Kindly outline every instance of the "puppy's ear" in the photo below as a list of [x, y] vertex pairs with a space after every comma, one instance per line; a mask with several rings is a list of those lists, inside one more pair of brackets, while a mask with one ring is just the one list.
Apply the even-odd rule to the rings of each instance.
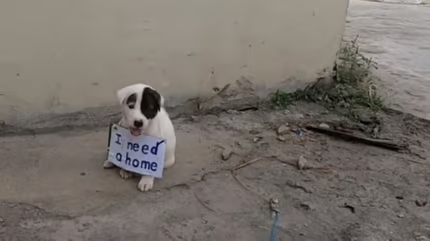
[[128, 87], [125, 87], [117, 91], [117, 95], [118, 101], [120, 105], [124, 104], [125, 101], [128, 96], [133, 93], [133, 88], [135, 87], [131, 86], [126, 86]]
[[146, 93], [153, 96], [154, 100], [156, 100], [156, 101], [160, 107], [164, 107], [164, 97], [160, 95], [160, 93], [156, 90], [151, 87], [147, 88], [146, 87], [147, 92]]
[[143, 96], [144, 96], [148, 99], [145, 101], [148, 101], [152, 103], [153, 105], [154, 103], [156, 107], [155, 109], [159, 110], [162, 105], [163, 107], [164, 102], [164, 98], [155, 90], [149, 87], [150, 88], [145, 88], [143, 92]]

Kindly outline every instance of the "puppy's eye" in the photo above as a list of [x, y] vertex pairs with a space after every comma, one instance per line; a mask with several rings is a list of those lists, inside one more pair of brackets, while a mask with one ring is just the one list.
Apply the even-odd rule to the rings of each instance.
[[134, 104], [130, 104], [127, 106], [131, 109], [134, 109], [135, 105]]

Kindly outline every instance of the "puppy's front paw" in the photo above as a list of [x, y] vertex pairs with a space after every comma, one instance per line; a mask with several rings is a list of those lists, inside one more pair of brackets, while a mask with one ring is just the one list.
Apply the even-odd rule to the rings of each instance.
[[124, 179], [128, 179], [132, 177], [133, 175], [133, 173], [125, 170], [126, 169], [120, 169], [119, 173], [120, 177]]
[[103, 165], [103, 168], [107, 169], [115, 167], [114, 166], [114, 164], [108, 160], [106, 160]]
[[142, 176], [138, 184], [138, 189], [143, 192], [145, 192], [151, 190], [153, 187], [154, 182], [154, 178], [150, 176]]

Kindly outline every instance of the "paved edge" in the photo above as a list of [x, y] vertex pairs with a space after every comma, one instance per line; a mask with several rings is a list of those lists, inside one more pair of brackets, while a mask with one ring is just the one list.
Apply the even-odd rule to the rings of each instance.
[[[73, 129], [91, 129], [107, 127], [111, 124], [119, 121], [120, 117], [120, 111], [119, 106], [106, 106], [100, 107], [87, 108], [79, 111], [58, 113], [24, 113], [22, 116], [15, 118], [9, 122], [0, 122], [0, 137], [8, 136], [44, 134]], [[207, 98], [196, 98], [187, 100], [179, 105], [173, 106], [166, 105], [166, 108], [172, 120], [183, 116], [187, 116], [199, 114], [215, 114], [229, 110], [236, 110], [241, 111], [258, 109], [260, 102], [260, 98], [257, 94], [251, 81], [245, 78], [241, 78], [234, 83], [226, 85], [224, 88], [212, 96]]]
[[[87, 108], [79, 111], [60, 113], [28, 114], [20, 118], [15, 119], [10, 123], [0, 123], [0, 137], [22, 135], [27, 135], [46, 134], [61, 131], [75, 129], [93, 129], [101, 127], [106, 127], [113, 123], [119, 122], [120, 116], [120, 111], [119, 106], [107, 106], [103, 107], [97, 107]], [[183, 115], [189, 115], [195, 112], [194, 108], [188, 104], [186, 104], [179, 106], [166, 108], [173, 120]]]
[[[119, 106], [107, 106], [103, 107], [96, 107], [88, 108], [78, 111], [61, 113], [27, 114], [8, 123], [0, 123], [0, 137], [27, 135], [46, 134], [61, 131], [76, 129], [87, 130], [105, 127], [107, 128], [110, 124], [118, 122], [120, 118], [120, 111]], [[217, 114], [224, 111], [231, 110], [243, 111], [248, 110], [258, 110], [260, 103], [260, 98], [254, 95], [252, 96], [245, 96], [228, 100], [221, 103], [209, 101], [207, 105], [201, 106], [194, 100], [187, 101], [181, 105], [166, 108], [172, 120], [181, 117], [196, 115]]]

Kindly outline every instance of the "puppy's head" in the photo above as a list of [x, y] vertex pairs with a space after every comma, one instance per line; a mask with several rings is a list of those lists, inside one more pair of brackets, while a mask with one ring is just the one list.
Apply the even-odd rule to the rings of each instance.
[[142, 134], [142, 130], [146, 128], [151, 120], [155, 118], [164, 104], [164, 98], [154, 89], [150, 86], [143, 84], [133, 84], [135, 85], [128, 86], [118, 90], [117, 95], [119, 102], [121, 106], [124, 123], [129, 130], [130, 130], [131, 134], [136, 136]]

